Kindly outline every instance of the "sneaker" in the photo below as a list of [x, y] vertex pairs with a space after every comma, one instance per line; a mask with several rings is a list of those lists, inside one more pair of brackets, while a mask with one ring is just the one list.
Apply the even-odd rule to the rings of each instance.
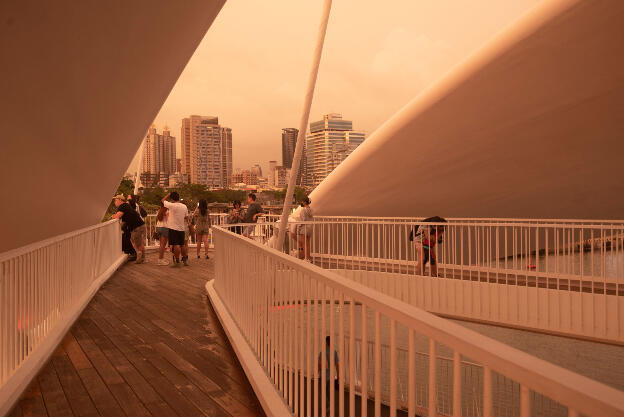
[[137, 264], [141, 264], [145, 262], [145, 258], [143, 254], [138, 254], [137, 258], [135, 262]]
[[206, 254], [205, 259], [210, 259], [208, 255], [207, 256]]
[[188, 259], [189, 258], [183, 258], [183, 265], [185, 266], [189, 266]]
[[201, 258], [199, 254], [197, 257], [197, 259], [200, 259]]
[[178, 262], [174, 262], [169, 266], [172, 268], [180, 268], [181, 266], [182, 265]]
[[161, 266], [165, 266], [169, 264], [169, 263], [166, 259], [162, 258], [164, 259], [158, 259], [157, 264], [157, 265]]

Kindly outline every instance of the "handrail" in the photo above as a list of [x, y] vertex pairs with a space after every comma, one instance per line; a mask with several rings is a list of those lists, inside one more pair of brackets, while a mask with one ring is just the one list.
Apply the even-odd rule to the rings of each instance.
[[67, 239], [72, 237], [77, 236], [96, 229], [101, 228], [112, 223], [119, 223], [119, 219], [113, 219], [104, 222], [66, 233], [35, 242], [1, 253], [0, 254], [0, 262], [3, 262], [7, 260], [50, 245]]
[[121, 237], [118, 219], [104, 222], [37, 242], [0, 254], [0, 416], [8, 412], [56, 348], [73, 323], [98, 289], [127, 258], [121, 250]]
[[219, 226], [215, 231], [217, 236], [235, 241], [237, 245], [249, 247], [299, 272], [303, 272], [315, 280], [348, 297], [363, 303], [376, 311], [402, 324], [479, 362], [493, 370], [508, 377], [581, 413], [593, 416], [624, 416], [624, 393], [598, 382], [577, 374], [486, 337], [459, 325], [438, 317], [391, 297], [354, 282], [345, 279], [334, 273], [320, 268], [307, 262], [294, 258], [254, 241], [235, 234]]
[[[504, 218], [456, 217], [448, 217], [447, 220], [458, 221], [482, 221], [495, 220], [507, 222], [507, 221], [528, 222], [538, 222], [563, 223], [601, 223], [624, 224], [624, 220], [604, 219], [560, 219], [548, 218], [544, 219], [528, 218]], [[424, 219], [424, 217], [401, 217], [361, 216], [342, 216], [321, 215], [316, 216], [317, 220], [332, 219], [356, 219], [354, 220], [363, 219], [397, 220], [418, 221]]]

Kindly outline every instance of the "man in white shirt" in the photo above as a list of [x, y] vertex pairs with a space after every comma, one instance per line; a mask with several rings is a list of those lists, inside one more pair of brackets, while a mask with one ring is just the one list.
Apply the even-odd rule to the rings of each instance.
[[[188, 256], [186, 248], [184, 247], [185, 239], [185, 225], [186, 219], [189, 215], [188, 209], [185, 204], [179, 202], [180, 198], [178, 192], [173, 192], [166, 195], [162, 200], [163, 204], [169, 211], [167, 223], [169, 230], [168, 236], [169, 240], [169, 244], [173, 249], [174, 261], [170, 267], [180, 267], [180, 254], [182, 254], [183, 265], [188, 266]], [[172, 202], [166, 201], [171, 198]]]

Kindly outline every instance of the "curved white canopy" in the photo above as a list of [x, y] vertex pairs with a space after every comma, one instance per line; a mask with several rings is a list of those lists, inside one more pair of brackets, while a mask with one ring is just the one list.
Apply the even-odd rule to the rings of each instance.
[[0, 252], [94, 224], [100, 221], [109, 202], [148, 128], [194, 51], [223, 5], [225, 0], [143, 1], [114, 2], [61, 0], [49, 1], [10, 1], [0, 1], [0, 54], [2, 58], [0, 114], [2, 129], [0, 164], [3, 200], [0, 206], [3, 237], [0, 241]]
[[622, 164], [624, 157], [624, 4], [621, 0], [591, 1], [558, 0], [545, 2], [492, 41], [475, 55], [454, 69], [438, 83], [418, 96], [376, 131], [315, 190], [311, 197], [315, 213], [333, 215], [393, 216], [428, 216], [554, 218], [622, 218], [624, 214], [624, 186]]

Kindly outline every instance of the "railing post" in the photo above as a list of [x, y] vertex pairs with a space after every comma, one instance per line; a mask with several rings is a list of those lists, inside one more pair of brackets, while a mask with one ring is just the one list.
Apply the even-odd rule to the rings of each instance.
[[530, 391], [528, 387], [522, 384], [521, 383], [520, 392], [520, 417], [530, 417], [531, 415]]
[[453, 417], [461, 417], [462, 412], [461, 405], [462, 388], [461, 383], [461, 356], [459, 352], [455, 349], [453, 356]]
[[414, 354], [415, 356], [414, 341], [414, 329], [408, 329], [408, 417], [411, 417], [415, 415], [415, 408], [416, 404], [415, 397], [415, 361]]
[[493, 396], [492, 387], [492, 373], [488, 365], [483, 366], [483, 417], [492, 417], [492, 394]]
[[393, 318], [390, 321], [390, 417], [396, 417], [397, 408], [396, 403], [396, 322]]
[[428, 417], [437, 417], [436, 386], [436, 344], [435, 340], [430, 338], [429, 341], [429, 351], [428, 394]]

